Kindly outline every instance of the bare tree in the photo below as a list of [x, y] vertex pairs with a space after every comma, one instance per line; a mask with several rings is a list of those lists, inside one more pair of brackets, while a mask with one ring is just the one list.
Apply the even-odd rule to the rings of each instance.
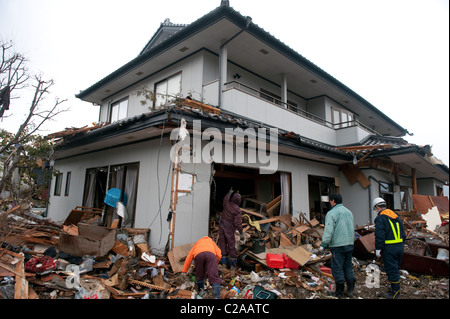
[[0, 117], [3, 121], [6, 117], [5, 112], [14, 106], [12, 100], [17, 100], [21, 97], [14, 94], [30, 87], [34, 89], [27, 116], [23, 122], [19, 124], [16, 133], [12, 134], [8, 140], [3, 140], [0, 146], [0, 157], [3, 161], [3, 174], [0, 180], [0, 193], [10, 180], [13, 172], [17, 167], [20, 160], [25, 154], [25, 149], [23, 146], [33, 134], [35, 134], [46, 121], [51, 120], [60, 113], [69, 110], [60, 108], [61, 104], [67, 101], [57, 98], [50, 106], [46, 106], [44, 110], [41, 105], [46, 97], [50, 94], [50, 89], [54, 84], [53, 80], [45, 80], [42, 75], [31, 75], [26, 66], [27, 60], [23, 55], [13, 51], [13, 46], [12, 42], [4, 43], [0, 42], [1, 53], [0, 68]]

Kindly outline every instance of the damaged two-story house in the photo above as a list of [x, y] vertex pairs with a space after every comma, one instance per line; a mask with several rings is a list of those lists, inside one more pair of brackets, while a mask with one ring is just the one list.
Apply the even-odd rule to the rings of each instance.
[[254, 23], [251, 18], [236, 12], [225, 0], [220, 6], [188, 25], [173, 24], [167, 18], [135, 58], [77, 95], [79, 99], [100, 106], [99, 122], [96, 126], [50, 135], [56, 139], [54, 169], [60, 173], [53, 178], [48, 216], [57, 221], [63, 220], [76, 205], [108, 209], [103, 202], [109, 189], [118, 188], [127, 213], [121, 216], [121, 227], [151, 228], [149, 244], [155, 249], [191, 243], [208, 234], [210, 218], [221, 209], [221, 200], [232, 186], [253, 203], [267, 203], [281, 195], [279, 214], [300, 214], [323, 221], [329, 208], [328, 195], [332, 192], [341, 192], [345, 204], [354, 214], [356, 224], [364, 225], [376, 218], [370, 206], [373, 197], [383, 196], [390, 208], [397, 210], [413, 210], [411, 194], [438, 195], [448, 178], [448, 168], [431, 155], [431, 147], [409, 144], [404, 138], [408, 131], [349, 88]]

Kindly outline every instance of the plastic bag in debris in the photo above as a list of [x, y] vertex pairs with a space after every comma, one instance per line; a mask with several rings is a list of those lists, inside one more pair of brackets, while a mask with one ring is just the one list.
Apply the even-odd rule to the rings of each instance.
[[93, 279], [81, 279], [80, 282], [81, 287], [77, 292], [75, 295], [75, 299], [108, 299], [110, 298], [110, 294], [106, 289], [101, 283], [99, 280]]
[[142, 277], [148, 274], [148, 270], [151, 270], [151, 276], [152, 278], [158, 275], [158, 270], [156, 268], [152, 267], [143, 267], [145, 268], [140, 268], [137, 274], [138, 276]]
[[251, 282], [255, 282], [255, 283], [263, 280], [258, 274], [253, 271], [252, 271], [250, 275]]
[[142, 260], [143, 260], [150, 263], [155, 263], [156, 259], [156, 256], [147, 254], [146, 252], [143, 252], [141, 256]]
[[0, 285], [0, 299], [14, 299], [15, 289], [15, 285], [13, 284], [7, 284], [5, 285]]
[[125, 218], [125, 217], [127, 213], [126, 208], [124, 204], [122, 202], [118, 201], [116, 205], [117, 211], [117, 215], [118, 215], [123, 218]]
[[449, 258], [449, 251], [445, 249], [441, 248], [439, 248], [438, 251], [437, 257], [435, 258], [442, 260], [448, 260]]
[[5, 276], [0, 283], [0, 299], [14, 299], [15, 289], [14, 278], [10, 276]]

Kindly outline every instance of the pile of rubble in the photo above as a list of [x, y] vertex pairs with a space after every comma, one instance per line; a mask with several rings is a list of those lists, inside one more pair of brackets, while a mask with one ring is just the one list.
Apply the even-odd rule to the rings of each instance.
[[[115, 222], [109, 227], [101, 226], [102, 212], [96, 208], [77, 207], [71, 211], [64, 223], [59, 224], [32, 212], [27, 203], [3, 205], [0, 214], [0, 299], [180, 299], [213, 298], [211, 286], [206, 285], [207, 294], [199, 296], [196, 290], [195, 278], [192, 273], [182, 273], [183, 261], [194, 243], [176, 247], [167, 253], [153, 250], [149, 244], [150, 229], [126, 228], [120, 229]], [[221, 299], [293, 299], [332, 298], [331, 293], [334, 289], [334, 282], [330, 269], [331, 253], [319, 254], [318, 248], [324, 227], [314, 219], [310, 221], [301, 213], [298, 220], [289, 215], [281, 216], [243, 208], [245, 242], [236, 241], [239, 254], [237, 269], [219, 265], [219, 274], [223, 280], [221, 288]], [[401, 276], [404, 282], [402, 293], [403, 298], [448, 298], [448, 277], [403, 271]], [[370, 259], [354, 257], [353, 263], [357, 280], [354, 298], [379, 298], [379, 293], [388, 283], [381, 264]], [[211, 218], [210, 237], [217, 241], [218, 231], [217, 220]], [[379, 271], [378, 286], [369, 280], [374, 275], [369, 271], [377, 264]], [[371, 234], [368, 226], [366, 232], [356, 236], [355, 243]]]

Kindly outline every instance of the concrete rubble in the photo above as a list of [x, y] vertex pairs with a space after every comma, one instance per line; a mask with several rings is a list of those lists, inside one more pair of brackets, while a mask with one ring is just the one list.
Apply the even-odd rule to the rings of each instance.
[[[180, 271], [191, 244], [175, 247], [171, 252], [161, 255], [159, 251], [153, 251], [148, 240], [150, 229], [100, 227], [101, 213], [92, 209], [78, 207], [72, 211], [65, 223], [59, 224], [32, 212], [27, 203], [12, 203], [2, 202], [0, 214], [0, 299], [213, 299], [211, 285], [206, 284], [206, 293], [198, 295], [193, 274], [185, 274]], [[237, 269], [219, 265], [219, 274], [222, 278], [221, 299], [333, 299], [334, 282], [330, 268], [331, 253], [319, 254], [318, 249], [323, 228], [316, 220], [309, 221], [302, 213], [297, 220], [290, 215], [280, 216], [272, 212], [270, 216], [261, 216], [260, 212], [243, 209], [243, 219], [245, 242], [236, 241], [239, 254]], [[388, 281], [381, 261], [371, 258], [370, 240], [358, 247], [360, 254], [352, 259], [357, 282], [353, 299], [379, 299], [388, 286]], [[402, 299], [449, 299], [449, 276], [420, 273], [402, 269]], [[422, 232], [415, 227], [408, 232], [409, 236], [438, 240], [447, 245], [447, 252], [440, 251], [448, 271], [448, 223], [444, 223], [436, 232]], [[371, 225], [359, 227], [355, 235], [355, 243], [363, 237], [371, 234]], [[218, 231], [217, 219], [212, 217], [210, 224], [210, 237], [217, 241]], [[90, 233], [82, 233], [82, 228], [95, 227], [104, 232], [95, 236]], [[272, 264], [269, 256], [282, 256], [281, 264]]]

